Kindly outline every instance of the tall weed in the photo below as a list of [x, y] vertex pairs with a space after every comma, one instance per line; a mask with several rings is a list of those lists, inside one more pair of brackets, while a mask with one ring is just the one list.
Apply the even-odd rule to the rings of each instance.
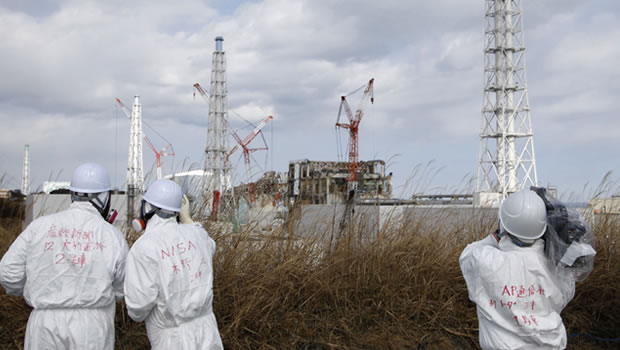
[[[406, 219], [392, 218], [372, 239], [356, 234], [365, 228], [352, 225], [337, 238], [330, 235], [308, 237], [292, 231], [289, 225], [265, 235], [252, 227], [233, 234], [228, 228], [204, 222], [217, 244], [214, 283], [214, 308], [225, 347], [235, 349], [475, 349], [478, 345], [476, 306], [468, 300], [466, 287], [458, 263], [458, 258], [465, 245], [488, 234], [497, 223], [488, 213], [472, 211], [470, 218], [444, 229], [450, 214], [440, 215], [432, 214]], [[575, 297], [562, 314], [568, 333], [615, 339], [620, 333], [620, 259], [620, 220], [612, 216], [597, 215], [594, 224], [598, 251], [593, 272], [586, 281], [578, 284]], [[0, 298], [0, 348], [17, 349], [22, 348], [25, 328], [30, 309], [20, 297], [9, 297], [1, 290]], [[122, 303], [117, 306], [116, 325], [116, 349], [138, 349], [149, 348], [144, 325], [130, 321]], [[21, 222], [4, 220], [0, 226], [0, 250], [3, 254], [21, 230]], [[592, 340], [583, 335], [569, 338], [569, 348], [606, 349], [618, 344]]]

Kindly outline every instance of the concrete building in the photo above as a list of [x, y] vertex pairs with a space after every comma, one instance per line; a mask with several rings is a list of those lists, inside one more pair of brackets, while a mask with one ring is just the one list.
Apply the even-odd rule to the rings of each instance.
[[0, 199], [6, 199], [10, 198], [10, 194], [11, 190], [7, 189], [0, 189]]
[[288, 188], [287, 177], [287, 173], [283, 172], [268, 171], [264, 173], [263, 177], [249, 184], [241, 184], [234, 189], [235, 201], [238, 202], [241, 197], [245, 197], [248, 202], [252, 205], [256, 202], [261, 206], [271, 205], [275, 206], [274, 202], [278, 202], [281, 198], [285, 198]]
[[[318, 161], [303, 160], [289, 161], [288, 186], [288, 199], [289, 205], [296, 204], [326, 204], [345, 203], [348, 197], [347, 188], [348, 162]], [[385, 175], [385, 162], [381, 160], [359, 161], [358, 186], [357, 193], [361, 201], [368, 198], [383, 199], [390, 199], [392, 192], [392, 174]]]

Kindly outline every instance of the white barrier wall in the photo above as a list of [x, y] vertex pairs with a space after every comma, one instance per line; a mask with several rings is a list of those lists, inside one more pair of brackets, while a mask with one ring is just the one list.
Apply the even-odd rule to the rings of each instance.
[[[355, 232], [365, 238], [373, 239], [382, 229], [389, 228], [397, 229], [403, 225], [410, 227], [406, 231], [447, 234], [486, 231], [497, 222], [497, 208], [475, 208], [471, 206], [437, 206], [385, 205], [365, 206], [355, 206], [351, 221]], [[347, 225], [342, 226], [345, 206], [340, 204], [333, 205], [304, 205], [300, 208], [299, 217], [295, 218], [295, 232], [300, 235], [336, 237], [347, 229]]]

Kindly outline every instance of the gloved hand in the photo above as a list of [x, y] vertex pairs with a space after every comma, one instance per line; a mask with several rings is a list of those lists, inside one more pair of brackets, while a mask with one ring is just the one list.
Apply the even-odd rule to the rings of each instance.
[[194, 222], [191, 217], [190, 214], [191, 210], [190, 206], [190, 202], [187, 196], [184, 194], [182, 198], [182, 203], [181, 210], [179, 214], [179, 220], [181, 224], [193, 224]]

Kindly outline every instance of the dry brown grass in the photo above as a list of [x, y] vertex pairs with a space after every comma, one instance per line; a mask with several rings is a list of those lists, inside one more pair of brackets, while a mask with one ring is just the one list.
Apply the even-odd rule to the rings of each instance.
[[[474, 217], [459, 228], [444, 232], [432, 228], [440, 225], [417, 225], [413, 222], [397, 222], [390, 224], [372, 240], [362, 240], [354, 233], [362, 228], [353, 228], [338, 241], [324, 237], [295, 237], [284, 231], [265, 236], [248, 232], [225, 234], [212, 227], [207, 227], [218, 245], [215, 263], [214, 308], [225, 347], [233, 349], [477, 349], [477, 321], [475, 307], [468, 299], [465, 284], [458, 265], [458, 258], [465, 245], [490, 231], [492, 221], [478, 217]], [[611, 241], [620, 242], [620, 224], [599, 219], [596, 225], [598, 253], [593, 273], [586, 281], [578, 285], [576, 296], [562, 315], [569, 334], [581, 333], [606, 338], [620, 337], [620, 253], [618, 245], [611, 245]], [[22, 298], [10, 297], [1, 291], [0, 299], [0, 349], [20, 349], [29, 312]], [[116, 349], [138, 349], [149, 348], [144, 326], [131, 321], [120, 303], [117, 314]], [[569, 349], [609, 349], [618, 347], [618, 343], [598, 342], [584, 336], [569, 338]], [[3, 223], [0, 229], [0, 252], [4, 253], [19, 231], [19, 225]]]

